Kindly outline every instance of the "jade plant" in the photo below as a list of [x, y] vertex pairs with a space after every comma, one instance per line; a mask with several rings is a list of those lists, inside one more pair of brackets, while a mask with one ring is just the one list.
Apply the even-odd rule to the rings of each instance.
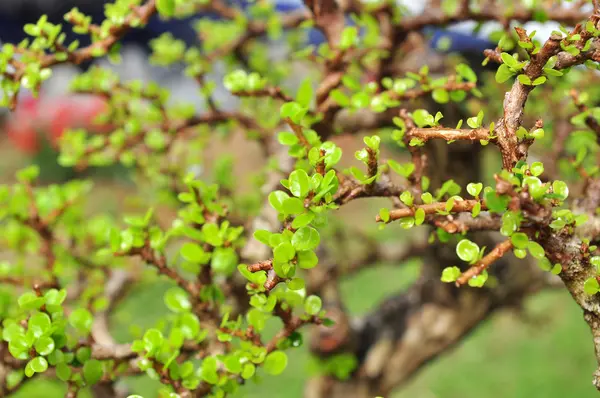
[[[137, 188], [139, 212], [118, 214], [86, 203], [96, 194], [93, 179], [74, 179], [63, 184], [43, 184], [36, 165], [19, 170], [10, 184], [0, 186], [0, 231], [3, 259], [0, 263], [0, 396], [16, 394], [33, 379], [47, 378], [62, 381], [66, 396], [139, 396], [132, 378], [153, 379], [153, 397], [243, 396], [246, 386], [281, 374], [293, 359], [289, 352], [307, 344], [319, 366], [306, 388], [310, 397], [371, 397], [388, 394], [433, 358], [444, 353], [497, 310], [516, 305], [541, 289], [563, 287], [580, 307], [596, 341], [600, 335], [600, 177], [598, 173], [600, 25], [600, 7], [597, 1], [434, 1], [418, 16], [391, 1], [349, 2], [305, 0], [306, 8], [280, 15], [269, 2], [255, 2], [243, 10], [220, 0], [118, 0], [105, 6], [105, 19], [97, 24], [75, 8], [60, 23], [43, 18], [23, 27], [29, 38], [18, 44], [4, 44], [0, 53], [2, 106], [15, 109], [23, 89], [36, 95], [59, 64], [78, 64], [102, 58], [119, 63], [119, 39], [155, 18], [176, 19], [207, 11], [220, 17], [194, 21], [200, 44], [191, 47], [168, 32], [151, 41], [150, 63], [162, 68], [183, 64], [182, 72], [196, 84], [203, 104], [181, 102], [157, 83], [138, 80], [123, 81], [110, 69], [94, 66], [71, 81], [71, 92], [99, 97], [106, 105], [95, 121], [103, 132], [79, 128], [60, 134], [60, 165], [81, 170], [121, 165]], [[400, 264], [412, 258], [421, 259], [420, 274], [415, 283], [354, 322], [340, 296], [339, 281], [382, 261]], [[424, 28], [474, 20], [478, 24], [500, 22], [489, 38], [497, 44], [478, 55], [476, 63], [448, 53], [435, 63], [423, 54]], [[164, 311], [145, 307], [144, 312], [166, 314], [150, 325], [133, 325], [127, 337], [113, 335], [112, 316], [127, 297], [161, 282]], [[208, 167], [204, 154], [217, 142], [228, 142], [243, 132], [248, 155], [234, 158], [222, 154]], [[241, 191], [232, 166], [261, 163], [248, 182], [252, 189]], [[529, 21], [558, 23], [549, 37], [523, 27]], [[227, 109], [214, 98], [215, 87], [223, 87], [239, 102]], [[277, 63], [270, 60], [269, 45], [276, 40], [286, 44], [287, 55]], [[325, 38], [320, 46], [307, 46], [305, 36], [314, 28]], [[67, 28], [91, 41], [87, 46], [65, 41]], [[595, 386], [600, 389], [600, 371], [589, 370]], [[216, 70], [226, 70], [224, 79], [214, 80]], [[363, 245], [359, 254], [347, 249]]]

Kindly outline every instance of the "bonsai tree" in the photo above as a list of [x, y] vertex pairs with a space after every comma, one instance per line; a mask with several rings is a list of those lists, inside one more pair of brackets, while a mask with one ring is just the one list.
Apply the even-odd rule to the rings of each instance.
[[[201, 18], [194, 24], [202, 43], [191, 47], [167, 33], [151, 41], [151, 62], [164, 68], [183, 64], [204, 98], [202, 105], [179, 102], [153, 82], [122, 81], [108, 69], [92, 67], [72, 81], [72, 92], [100, 97], [107, 106], [96, 119], [104, 133], [75, 129], [60, 135], [60, 164], [77, 170], [123, 164], [139, 190], [138, 213], [117, 214], [85, 205], [95, 195], [92, 181], [75, 179], [62, 184], [41, 185], [35, 165], [18, 172], [13, 184], [0, 187], [0, 211], [4, 262], [0, 263], [1, 300], [0, 388], [4, 397], [15, 393], [35, 377], [62, 379], [68, 398], [88, 389], [96, 398], [140, 393], [122, 380], [144, 374], [160, 383], [160, 397], [226, 397], [265, 377], [278, 375], [288, 366], [288, 353], [306, 341], [322, 366], [305, 388], [308, 397], [370, 397], [389, 394], [429, 361], [449, 349], [498, 309], [513, 307], [543, 288], [564, 285], [580, 308], [593, 336], [594, 351], [600, 362], [600, 257], [598, 253], [600, 186], [597, 163], [600, 135], [597, 76], [600, 53], [599, 2], [431, 0], [418, 16], [391, 2], [305, 0], [306, 8], [279, 15], [270, 3], [258, 2], [242, 9], [219, 0], [118, 0], [105, 7], [105, 20], [97, 25], [75, 8], [65, 15], [65, 26], [42, 19], [23, 28], [30, 38], [17, 45], [5, 44], [0, 55], [2, 105], [15, 109], [20, 90], [38, 91], [58, 64], [78, 64], [104, 57], [118, 63], [120, 39], [155, 18], [185, 18], [200, 11], [218, 15], [220, 19]], [[341, 279], [383, 260], [401, 263], [413, 257], [422, 261], [419, 279], [405, 292], [388, 298], [375, 310], [358, 320], [351, 319], [338, 290]], [[489, 36], [495, 43], [473, 65], [450, 53], [435, 62], [426, 57], [425, 29], [462, 21], [499, 22], [501, 27]], [[132, 326], [130, 335], [115, 337], [110, 320], [124, 298], [162, 281], [169, 285], [161, 292], [167, 312], [149, 305], [143, 308], [154, 320]], [[204, 158], [221, 141], [229, 142], [244, 132], [244, 154], [234, 159], [218, 154], [211, 164]], [[522, 26], [528, 21], [556, 21], [561, 27], [546, 37]], [[357, 202], [374, 203], [358, 224], [345, 209]], [[269, 39], [285, 41], [287, 54], [276, 63], [271, 59]], [[227, 109], [213, 95], [221, 85], [240, 101]], [[325, 38], [320, 47], [307, 46], [303, 38], [313, 28]], [[65, 28], [90, 39], [89, 46], [65, 41]], [[231, 170], [258, 164], [256, 172], [242, 182]], [[351, 135], [364, 137], [356, 153], [341, 146]], [[227, 70], [223, 81], [210, 80], [216, 68]], [[600, 370], [589, 369], [595, 386], [600, 389]], [[437, 42], [448, 47], [448, 37]]]

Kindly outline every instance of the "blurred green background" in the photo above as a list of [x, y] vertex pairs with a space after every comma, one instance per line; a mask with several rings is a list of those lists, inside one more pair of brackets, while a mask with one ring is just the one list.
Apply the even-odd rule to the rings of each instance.
[[[533, 397], [556, 398], [575, 397], [579, 398], [594, 397], [598, 395], [591, 383], [591, 375], [595, 367], [591, 337], [580, 311], [566, 291], [559, 290], [540, 293], [526, 302], [524, 316], [508, 311], [499, 312], [479, 327], [453, 350], [428, 365], [406, 385], [393, 394], [392, 398], [466, 398], [499, 397], [528, 398]], [[372, 308], [387, 295], [397, 291], [399, 284], [409, 284], [417, 275], [418, 263], [400, 265], [384, 265], [370, 269], [343, 283], [343, 292], [350, 309], [356, 314], [362, 314]], [[271, 397], [298, 398], [303, 396], [303, 384], [310, 373], [310, 358], [306, 351], [301, 348], [290, 354], [290, 364], [282, 375], [269, 378], [268, 385], [248, 384], [236, 396], [248, 398]], [[115, 314], [115, 338], [126, 340], [130, 321], [148, 328], [161, 314], [153, 310], [164, 308], [162, 296], [165, 286], [142, 286], [136, 288]], [[64, 389], [60, 383], [52, 384], [39, 380], [31, 383], [17, 394], [17, 398], [63, 397]], [[156, 384], [144, 376], [129, 380], [132, 391], [148, 398], [156, 397]]]
[[[575, 397], [579, 398], [596, 397], [597, 393], [591, 382], [595, 364], [591, 335], [582, 317], [581, 311], [565, 290], [557, 289], [536, 295], [527, 300], [522, 313], [507, 310], [496, 313], [453, 349], [424, 367], [410, 382], [397, 390], [390, 398], [466, 398], [499, 397], [529, 398], [533, 397], [556, 398]], [[354, 315], [361, 315], [375, 308], [384, 298], [409, 286], [417, 277], [419, 270], [418, 261], [402, 264], [383, 264], [365, 270], [353, 277], [343, 281], [342, 286], [345, 302]], [[112, 319], [114, 337], [121, 342], [131, 341], [130, 325], [135, 324], [143, 328], [151, 327], [166, 311], [161, 294], [170, 286], [167, 282], [137, 285], [119, 306]], [[303, 384], [314, 368], [305, 348], [289, 351], [290, 359], [288, 368], [279, 376], [269, 378], [268, 384], [248, 383], [235, 397], [253, 398], [266, 397], [298, 398], [303, 396]], [[112, 213], [122, 207], [129, 187], [109, 181], [98, 181], [93, 201]], [[40, 378], [29, 383], [14, 396], [20, 398], [63, 397], [65, 392], [64, 384], [49, 382]], [[15, 170], [31, 161], [0, 141], [0, 173], [5, 183], [11, 180]], [[146, 398], [156, 398], [157, 383], [143, 376], [127, 379], [130, 391]], [[364, 202], [368, 211], [351, 210], [359, 220], [362, 216], [369, 217], [377, 212], [377, 203]], [[80, 397], [90, 397], [89, 393], [83, 392]]]

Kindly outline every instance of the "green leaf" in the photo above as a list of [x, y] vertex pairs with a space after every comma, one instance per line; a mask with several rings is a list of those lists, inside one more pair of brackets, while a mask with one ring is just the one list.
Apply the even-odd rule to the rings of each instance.
[[305, 287], [305, 283], [304, 279], [300, 278], [293, 278], [293, 279], [287, 282], [287, 286], [290, 290], [294, 290], [295, 291], [303, 289]]
[[541, 259], [545, 257], [545, 252], [542, 246], [538, 243], [534, 241], [529, 241], [527, 248], [532, 256], [537, 259]]
[[103, 374], [103, 367], [101, 362], [95, 359], [91, 359], [86, 361], [83, 367], [83, 372], [84, 378], [87, 384], [90, 385], [96, 384], [102, 378]]
[[533, 86], [537, 86], [542, 84], [546, 82], [547, 78], [544, 76], [539, 76], [539, 77], [535, 79], [532, 83]]
[[287, 365], [288, 360], [287, 356], [284, 352], [280, 351], [275, 351], [266, 356], [263, 366], [264, 370], [269, 374], [274, 375], [278, 375], [282, 373], [285, 369]]
[[488, 272], [484, 270], [481, 274], [469, 279], [468, 284], [472, 287], [476, 287], [480, 288], [483, 287], [488, 278]]
[[305, 312], [309, 314], [310, 315], [314, 315], [318, 314], [321, 310], [322, 306], [322, 301], [320, 297], [313, 295], [311, 295], [306, 298], [304, 305]]
[[455, 266], [451, 266], [453, 267], [447, 267], [443, 270], [441, 278], [441, 281], [444, 282], [448, 283], [455, 282], [461, 274], [461, 272], [459, 268]]
[[532, 176], [528, 176], [523, 179], [522, 185], [527, 186], [529, 191], [534, 200], [539, 200], [543, 197], [547, 190], [547, 185], [541, 182], [541, 180], [537, 177]]
[[227, 371], [234, 374], [238, 374], [241, 373], [242, 369], [242, 365], [238, 356], [232, 355], [227, 357], [226, 357], [224, 361], [225, 367]]
[[555, 180], [552, 185], [553, 193], [558, 195], [560, 196], [562, 200], [564, 200], [568, 197], [569, 193], [569, 189], [567, 184], [564, 182], [559, 180]]
[[555, 263], [550, 272], [555, 275], [559, 275], [562, 271], [562, 265], [558, 263], [556, 265]]
[[431, 193], [427, 192], [426, 192], [421, 195], [421, 197], [422, 201], [426, 204], [429, 204], [433, 202], [433, 197]]
[[418, 208], [415, 212], [414, 216], [415, 224], [416, 225], [420, 225], [424, 222], [425, 216], [425, 211], [422, 209], [424, 208]]
[[269, 246], [269, 242], [270, 238], [273, 234], [270, 232], [266, 230], [256, 230], [253, 235], [255, 239]]
[[179, 320], [180, 324], [180, 328], [185, 338], [189, 339], [193, 339], [197, 336], [200, 331], [200, 324], [197, 316], [193, 314], [189, 313], [185, 313], [180, 316]]
[[350, 98], [343, 93], [340, 89], [335, 89], [330, 92], [329, 97], [333, 99], [336, 103], [342, 107], [348, 107], [350, 104]]
[[244, 380], [247, 380], [254, 376], [256, 368], [254, 364], [250, 363], [246, 363], [243, 367], [241, 375]]
[[356, 27], [346, 27], [343, 31], [339, 43], [339, 48], [343, 50], [353, 47], [356, 43], [358, 36], [358, 31]]
[[[204, 240], [211, 245], [216, 247], [223, 245], [223, 239], [220, 232], [219, 227], [214, 223], [207, 223], [202, 226], [202, 231]], [[205, 262], [209, 260], [203, 255], [200, 262]]]
[[457, 73], [466, 80], [473, 83], [477, 81], [477, 76], [475, 73], [468, 65], [462, 63], [458, 65], [457, 65], [455, 69], [456, 69]]
[[285, 199], [289, 198], [289, 195], [282, 191], [274, 191], [269, 194], [268, 198], [269, 202], [274, 209], [281, 213], [283, 213], [284, 212], [283, 207], [283, 203]]
[[54, 306], [61, 305], [67, 297], [67, 293], [66, 289], [61, 289], [60, 291], [56, 289], [50, 289], [44, 294], [44, 298], [46, 305]]
[[379, 136], [375, 135], [373, 136], [365, 136], [363, 140], [365, 144], [366, 145], [374, 151], [378, 151], [379, 149], [381, 140]]
[[308, 77], [304, 79], [299, 88], [296, 97], [296, 102], [302, 106], [307, 107], [309, 106], [313, 96], [313, 89], [310, 78]]
[[509, 197], [505, 195], [497, 195], [494, 189], [484, 193], [485, 202], [487, 207], [491, 212], [500, 213], [504, 212], [507, 208], [509, 201]]
[[290, 118], [294, 123], [299, 124], [305, 115], [309, 108], [303, 107], [299, 104], [295, 102], [289, 102], [284, 104], [283, 104], [280, 110], [280, 117], [283, 119]]
[[478, 197], [479, 194], [483, 188], [483, 184], [481, 183], [469, 183], [467, 186], [467, 191], [470, 195], [474, 197]]
[[298, 198], [292, 197], [284, 200], [283, 205], [283, 213], [288, 214], [299, 214], [304, 212], [305, 210], [304, 204], [302, 200]]
[[40, 168], [36, 165], [32, 165], [18, 171], [16, 175], [18, 181], [24, 183], [28, 183], [32, 182], [36, 179], [37, 179], [40, 173]]
[[526, 257], [527, 253], [527, 251], [523, 249], [514, 249], [513, 252], [516, 258], [522, 259]]
[[187, 293], [182, 288], [178, 287], [172, 287], [165, 292], [164, 297], [164, 301], [166, 306], [172, 311], [176, 313], [186, 312], [190, 310], [192, 306]]
[[295, 232], [292, 238], [292, 244], [295, 249], [299, 251], [313, 250], [319, 245], [320, 241], [320, 237], [319, 233], [316, 229], [307, 226], [301, 228]]
[[514, 74], [505, 64], [501, 64], [497, 70], [495, 75], [495, 79], [497, 83], [503, 83], [510, 79]]
[[24, 310], [28, 310], [39, 309], [44, 303], [44, 298], [38, 297], [35, 293], [31, 292], [26, 292], [19, 297], [18, 302], [20, 308]]
[[310, 187], [310, 182], [309, 178], [307, 174], [304, 170], [295, 170], [290, 174], [289, 179], [289, 187], [290, 191], [293, 195], [297, 197], [302, 198], [306, 197], [309, 191]]
[[551, 76], [555, 76], [560, 77], [558, 76], [563, 76], [563, 72], [555, 69], [549, 68], [543, 68], [543, 72], [548, 75]]
[[414, 201], [414, 198], [411, 192], [409, 191], [403, 191], [399, 198], [406, 206], [412, 206]]
[[301, 214], [294, 218], [294, 221], [292, 222], [292, 226], [294, 229], [298, 229], [308, 225], [314, 219], [315, 215], [315, 214], [311, 212], [306, 212], [308, 213]]
[[596, 278], [597, 277], [589, 277], [584, 283], [584, 292], [589, 295], [594, 295], [600, 291], [600, 285]]
[[524, 85], [532, 85], [532, 82], [528, 75], [523, 74], [519, 74], [517, 78], [518, 78], [519, 82]]
[[176, 6], [175, 0], [156, 0], [156, 7], [159, 13], [164, 16], [173, 16], [175, 12]]
[[180, 252], [181, 256], [187, 261], [198, 264], [205, 264], [208, 260], [210, 258], [210, 254], [205, 252], [199, 245], [191, 242], [187, 242], [182, 245]]
[[86, 309], [84, 308], [79, 308], [74, 310], [69, 317], [69, 323], [81, 332], [86, 333], [90, 332], [93, 321], [93, 318], [91, 313]]
[[56, 373], [58, 378], [63, 381], [67, 381], [70, 379], [72, 372], [70, 366], [65, 363], [58, 363], [56, 367]]
[[415, 169], [415, 165], [411, 162], [403, 164], [399, 164], [399, 163], [393, 160], [388, 160], [388, 165], [397, 173], [407, 178], [413, 173]]
[[305, 269], [310, 269], [315, 267], [318, 263], [318, 258], [316, 254], [312, 251], [300, 251], [298, 252], [297, 253], [297, 262], [299, 267]]
[[390, 214], [389, 209], [385, 208], [381, 208], [379, 212], [379, 216], [382, 221], [386, 223], [388, 222], [390, 218]]
[[164, 338], [162, 333], [157, 329], [148, 329], [145, 333], [142, 340], [144, 345], [144, 349], [149, 353], [153, 353], [161, 348], [164, 342]]
[[435, 102], [442, 104], [449, 102], [450, 97], [448, 91], [444, 89], [434, 89], [432, 93], [432, 98], [433, 98]]
[[477, 261], [479, 253], [479, 246], [475, 243], [467, 239], [462, 239], [456, 247], [456, 252], [460, 259], [466, 262], [471, 263]]
[[412, 113], [413, 119], [419, 128], [420, 127], [424, 127], [429, 125], [433, 125], [435, 122], [434, 118], [427, 110], [421, 109], [417, 109]]
[[43, 356], [46, 356], [53, 352], [55, 347], [55, 343], [52, 338], [47, 336], [43, 336], [38, 339], [34, 345], [35, 349], [38, 353], [39, 354]]
[[26, 377], [32, 377], [36, 373], [41, 373], [45, 372], [48, 368], [48, 363], [46, 359], [42, 357], [35, 357], [27, 363], [25, 370]]
[[235, 270], [238, 264], [238, 257], [234, 248], [230, 247], [220, 247], [215, 249], [212, 255], [211, 264], [211, 269], [216, 273], [228, 276], [232, 274]]
[[535, 176], [537, 176], [541, 175], [544, 171], [544, 167], [542, 163], [540, 162], [535, 162], [531, 164], [530, 169], [531, 173]]
[[297, 144], [299, 141], [298, 137], [293, 133], [289, 132], [280, 132], [278, 135], [278, 140], [282, 145], [286, 145], [289, 146]]
[[539, 129], [536, 129], [529, 134], [532, 138], [536, 139], [540, 139], [544, 137], [544, 130], [541, 128], [537, 128]]
[[51, 326], [51, 319], [46, 313], [38, 312], [31, 316], [28, 322], [28, 329], [30, 333], [32, 333], [35, 338], [38, 338], [45, 334], [50, 330]]
[[501, 54], [501, 58], [504, 64], [509, 67], [512, 68], [517, 68], [518, 66], [518, 61], [511, 55], [505, 52], [502, 52]]
[[524, 233], [520, 232], [516, 232], [511, 235], [511, 241], [514, 247], [518, 249], [523, 249], [527, 248], [529, 243], [529, 239], [527, 235]]
[[294, 247], [291, 243], [285, 242], [281, 242], [273, 251], [274, 259], [278, 262], [287, 262], [293, 259], [296, 253]]

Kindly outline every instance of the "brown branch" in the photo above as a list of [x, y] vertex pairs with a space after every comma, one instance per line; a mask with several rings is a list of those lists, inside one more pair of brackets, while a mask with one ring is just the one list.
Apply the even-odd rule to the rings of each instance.
[[249, 92], [245, 91], [236, 91], [234, 94], [241, 97], [258, 97], [265, 96], [281, 100], [285, 102], [291, 102], [295, 100], [285, 93], [278, 87], [269, 87], [267, 88]]
[[305, 0], [304, 3], [310, 10], [313, 15], [313, 19], [316, 27], [320, 29], [324, 34], [331, 49], [336, 48], [340, 39], [342, 31], [345, 26], [344, 14], [338, 2], [334, 0]]
[[134, 25], [140, 25], [145, 25], [156, 12], [156, 0], [149, 0], [144, 4], [139, 6], [133, 7], [130, 13], [121, 25], [115, 26], [109, 31], [109, 35], [105, 38], [97, 41], [87, 46], [69, 53], [67, 60], [61, 60], [54, 54], [47, 54], [41, 60], [41, 68], [46, 68], [63, 63], [67, 62], [76, 64], [80, 64], [90, 59], [94, 58], [94, 51], [97, 49], [102, 49], [104, 53], [111, 49]]
[[304, 135], [302, 126], [299, 125], [293, 122], [290, 118], [286, 118], [285, 121], [290, 127], [298, 139], [301, 144], [307, 149], [307, 151], [311, 149], [312, 148], [310, 144]]
[[[436, 203], [415, 206], [412, 208], [395, 209], [390, 211], [390, 218], [389, 222], [414, 215], [417, 209], [422, 209], [426, 215], [434, 214], [440, 211], [446, 211], [447, 202], [440, 202]], [[477, 200], [455, 200], [450, 212], [470, 212], [476, 204], [480, 203], [482, 210], [485, 209], [485, 205], [481, 202]], [[376, 217], [376, 222], [384, 222], [378, 214]]]
[[[139, 6], [132, 7], [131, 12], [125, 19], [122, 24], [113, 26], [109, 31], [107, 37], [96, 41], [89, 45], [78, 49], [74, 51], [66, 51], [67, 56], [65, 60], [54, 54], [45, 54], [39, 55], [34, 52], [27, 55], [35, 58], [39, 58], [39, 65], [40, 69], [48, 68], [65, 63], [80, 64], [96, 57], [94, 53], [100, 49], [102, 54], [106, 54], [133, 26], [145, 25], [156, 12], [156, 0], [148, 0], [146, 3]], [[28, 65], [19, 61], [11, 62], [16, 69], [11, 79], [15, 81], [20, 81], [25, 74]], [[17, 96], [18, 92], [15, 92], [10, 102], [9, 106], [12, 111], [16, 106]], [[98, 29], [97, 25], [92, 25], [91, 29]]]
[[509, 239], [499, 244], [489, 253], [485, 256], [475, 265], [471, 267], [466, 271], [458, 278], [456, 282], [456, 286], [460, 286], [466, 284], [470, 279], [479, 275], [485, 270], [493, 263], [502, 257], [513, 247], [512, 243], [510, 239]]
[[402, 93], [398, 93], [394, 91], [389, 91], [389, 95], [391, 99], [398, 100], [410, 100], [415, 99], [431, 94], [432, 91], [436, 89], [443, 89], [449, 91], [467, 91], [471, 90], [476, 87], [476, 83], [470, 82], [457, 82], [453, 81], [454, 77], [451, 77], [450, 81], [441, 86], [437, 87], [419, 88], [410, 89]]
[[[378, 161], [377, 154], [371, 148], [367, 147], [366, 150], [368, 155], [367, 168], [368, 168], [367, 173], [368, 177], [371, 178], [377, 175], [378, 171]], [[371, 182], [364, 187], [367, 193], [373, 191], [376, 185], [376, 179]]]
[[270, 291], [281, 282], [285, 280], [283, 279], [277, 275], [273, 269], [267, 271], [267, 279], [265, 283], [264, 284], [264, 288], [268, 291]]
[[30, 203], [30, 214], [28, 218], [24, 220], [22, 220], [23, 224], [34, 230], [38, 235], [42, 242], [41, 253], [45, 260], [45, 267], [50, 276], [51, 280], [49, 283], [41, 284], [39, 285], [47, 288], [54, 287], [59, 288], [59, 282], [57, 277], [54, 272], [54, 268], [56, 264], [56, 255], [54, 251], [55, 238], [54, 231], [42, 219], [37, 206], [34, 190], [32, 185], [26, 182], [25, 187]]
[[247, 267], [248, 271], [252, 272], [267, 271], [273, 269], [272, 260], [268, 260], [250, 265]]
[[449, 233], [464, 233], [470, 231], [496, 231], [500, 229], [502, 224], [500, 217], [496, 217], [480, 214], [474, 219], [471, 214], [461, 213], [456, 216], [452, 215], [442, 216], [434, 219], [433, 224]]
[[134, 248], [127, 252], [118, 252], [114, 253], [115, 256], [138, 255], [147, 263], [154, 266], [160, 274], [164, 275], [175, 282], [183, 289], [190, 294], [190, 299], [195, 301], [198, 297], [198, 287], [192, 282], [183, 278], [178, 272], [167, 265], [167, 260], [165, 254], [156, 255], [154, 249], [151, 248], [149, 241], [146, 241], [143, 247], [139, 248]]
[[270, 353], [276, 350], [278, 342], [292, 335], [297, 330], [303, 326], [309, 324], [319, 325], [322, 323], [321, 319], [315, 316], [311, 316], [305, 319], [292, 314], [291, 310], [284, 310], [278, 305], [275, 309], [275, 314], [283, 321], [283, 328], [267, 343], [266, 348], [267, 353]]
[[489, 129], [485, 128], [469, 129], [462, 129], [440, 128], [415, 128], [411, 129], [406, 133], [412, 138], [417, 138], [426, 141], [437, 138], [449, 141], [462, 140], [477, 141], [490, 139]]
[[364, 185], [352, 178], [340, 179], [340, 187], [333, 197], [333, 201], [337, 204], [345, 204], [355, 199], [371, 197], [398, 197], [402, 192], [406, 190], [406, 187], [399, 186], [391, 182], [390, 177], [383, 173], [379, 181], [375, 181], [369, 189]]

